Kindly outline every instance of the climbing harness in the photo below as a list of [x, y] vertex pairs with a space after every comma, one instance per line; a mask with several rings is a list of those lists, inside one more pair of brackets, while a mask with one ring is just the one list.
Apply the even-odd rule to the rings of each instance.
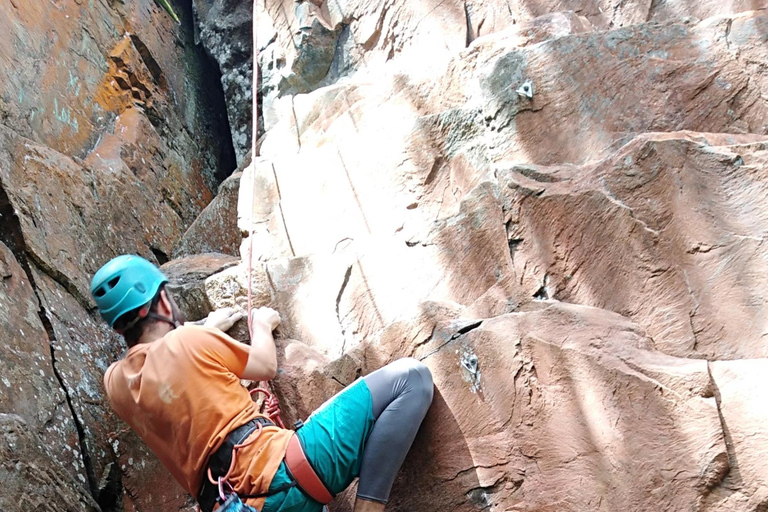
[[[227, 435], [224, 442], [210, 458], [202, 487], [198, 496], [198, 502], [203, 512], [211, 512], [217, 503], [223, 506], [228, 503], [236, 504], [241, 499], [261, 497], [268, 495], [238, 495], [228, 480], [236, 464], [236, 458], [239, 450], [256, 442], [265, 426], [275, 426], [273, 422], [264, 417], [259, 417], [235, 429]], [[253, 510], [251, 507], [244, 509], [232, 508], [233, 511], [243, 510], [243, 512]], [[238, 500], [231, 500], [234, 495]], [[284, 490], [280, 488], [277, 492]]]
[[[307, 458], [298, 437], [294, 434], [289, 441], [284, 460], [291, 479], [290, 483], [271, 490], [271, 492], [251, 495], [238, 495], [228, 480], [236, 464], [236, 460], [239, 450], [256, 442], [260, 436], [264, 427], [277, 425], [265, 417], [259, 417], [235, 429], [228, 435], [220, 448], [211, 456], [202, 487], [197, 500], [203, 512], [211, 512], [216, 503], [222, 504], [218, 511], [249, 512], [254, 509], [242, 504], [241, 499], [266, 497], [297, 486], [310, 497], [320, 503], [326, 505], [332, 501], [334, 496], [323, 483]], [[272, 403], [270, 392], [262, 388], [257, 388], [251, 391], [251, 395], [262, 393], [268, 395], [265, 404]], [[229, 503], [231, 509], [222, 508]], [[237, 508], [238, 504], [248, 508]]]
[[333, 501], [334, 496], [323, 483], [307, 458], [298, 437], [294, 434], [290, 439], [285, 457], [285, 462], [289, 473], [292, 477], [298, 487], [313, 499], [322, 504], [327, 505]]
[[[298, 437], [294, 434], [290, 438], [284, 459], [291, 479], [291, 483], [273, 490], [269, 493], [238, 496], [228, 479], [236, 465], [236, 460], [239, 450], [256, 442], [260, 436], [264, 427], [273, 426], [285, 428], [279, 416], [280, 412], [276, 397], [265, 388], [258, 387], [250, 391], [252, 397], [259, 393], [265, 395], [264, 412], [268, 417], [259, 417], [234, 430], [226, 437], [224, 442], [210, 458], [203, 485], [198, 497], [198, 502], [203, 512], [211, 512], [216, 503], [227, 504], [235, 508], [218, 510], [226, 510], [248, 512], [253, 508], [236, 508], [240, 499], [265, 497], [297, 486], [310, 497], [321, 504], [327, 505], [334, 499], [334, 495], [330, 492], [322, 481], [306, 456]], [[303, 424], [297, 421], [297, 429]], [[238, 500], [231, 500], [234, 495]]]

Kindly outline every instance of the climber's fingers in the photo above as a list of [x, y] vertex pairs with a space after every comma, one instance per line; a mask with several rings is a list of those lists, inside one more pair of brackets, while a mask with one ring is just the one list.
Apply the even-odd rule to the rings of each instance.
[[238, 321], [244, 317], [244, 313], [231, 307], [227, 307], [225, 308], [221, 308], [214, 311], [209, 314], [205, 321], [204, 326], [216, 328], [226, 332], [229, 329]]

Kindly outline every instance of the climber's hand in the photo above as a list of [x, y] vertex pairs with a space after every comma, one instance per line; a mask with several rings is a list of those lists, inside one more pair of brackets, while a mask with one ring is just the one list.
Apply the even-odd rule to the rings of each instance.
[[210, 313], [204, 321], [203, 325], [206, 327], [210, 327], [219, 329], [222, 331], [228, 331], [234, 324], [245, 316], [242, 312], [230, 307], [223, 308], [218, 309]]
[[278, 327], [281, 321], [279, 313], [274, 309], [267, 307], [261, 307], [252, 311], [252, 320], [254, 324], [258, 323], [266, 327], [271, 332]]

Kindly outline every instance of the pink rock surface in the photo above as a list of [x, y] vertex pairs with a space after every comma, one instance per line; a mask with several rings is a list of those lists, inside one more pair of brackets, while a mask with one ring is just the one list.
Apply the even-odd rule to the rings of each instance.
[[[394, 354], [415, 356], [431, 367], [436, 387], [435, 399], [394, 490], [391, 510], [473, 510], [484, 507], [521, 511], [548, 510], [575, 511], [609, 509], [649, 510], [699, 507], [709, 490], [718, 486], [730, 467], [706, 361], [675, 358], [656, 351], [637, 325], [623, 317], [600, 309], [550, 302], [532, 310], [469, 323], [451, 319], [450, 307], [432, 307], [432, 313], [415, 320], [411, 327], [421, 334], [410, 340], [386, 334], [333, 363], [324, 362], [322, 356], [289, 354], [286, 347], [285, 368], [274, 384], [297, 410], [315, 407], [337, 382], [347, 382], [389, 361]], [[344, 499], [333, 510], [351, 510]], [[296, 385], [307, 393], [296, 393]]]
[[646, 329], [658, 349], [674, 355], [711, 358], [765, 357], [765, 305], [760, 298], [765, 288], [763, 262], [760, 249], [767, 225], [762, 215], [765, 184], [765, 142], [721, 147], [709, 146], [683, 134], [680, 139], [654, 135], [639, 138], [598, 164], [564, 170], [521, 166], [499, 171], [500, 180], [506, 182], [512, 204], [507, 223], [518, 282], [532, 294], [542, 287], [548, 297], [609, 309], [635, 319]]
[[764, 359], [717, 361], [710, 363], [710, 370], [716, 389], [720, 412], [732, 467], [725, 487], [710, 500], [725, 509], [758, 509], [765, 504], [768, 499], [765, 483], [768, 476], [764, 464], [768, 431], [765, 427], [768, 417], [764, 401], [764, 376], [768, 362]]

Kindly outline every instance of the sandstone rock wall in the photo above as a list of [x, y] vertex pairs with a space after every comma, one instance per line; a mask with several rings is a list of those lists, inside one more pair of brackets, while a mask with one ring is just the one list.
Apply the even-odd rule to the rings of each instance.
[[[0, 352], [1, 510], [165, 511], [193, 509], [193, 502], [107, 407], [101, 375], [125, 347], [98, 319], [88, 294], [89, 277], [111, 256], [129, 251], [163, 264], [182, 307], [193, 318], [219, 306], [246, 306], [250, 257], [255, 305], [275, 306], [285, 319], [279, 330], [280, 374], [274, 382], [288, 422], [305, 416], [344, 385], [400, 356], [416, 357], [432, 368], [436, 398], [393, 492], [389, 509], [401, 511], [759, 511], [768, 506], [762, 372], [766, 360], [765, 199], [768, 158], [767, 3], [756, 1], [716, 2], [592, 0], [394, 2], [260, 2], [258, 29], [261, 71], [260, 157], [250, 161], [251, 3], [240, 0], [173, 2], [183, 21], [179, 27], [151, 0], [34, 3], [11, 0], [0, 6], [0, 94]], [[354, 488], [334, 502], [333, 512], [350, 511]], [[528, 81], [532, 99], [516, 92]], [[245, 326], [238, 325], [233, 334], [245, 340]]]
[[[433, 369], [436, 399], [393, 493], [392, 510], [637, 511], [761, 511], [767, 504], [759, 461], [768, 454], [759, 408], [760, 369], [765, 359], [765, 186], [768, 119], [765, 66], [768, 25], [763, 3], [659, 2], [464, 2], [423, 3], [268, 2], [258, 16], [263, 106], [261, 157], [246, 168], [240, 181], [239, 230], [253, 235], [240, 246], [244, 262], [252, 255], [255, 305], [269, 304], [281, 310], [281, 371], [275, 382], [289, 420], [304, 416], [350, 381], [400, 356], [417, 357]], [[249, 11], [239, 2], [196, 2], [204, 45], [233, 75], [227, 100], [247, 112], [250, 63], [244, 50], [235, 64], [231, 48], [247, 49]], [[197, 280], [212, 306], [245, 305], [248, 276], [245, 263]], [[249, 120], [231, 118], [233, 130], [248, 140]], [[333, 510], [351, 510], [352, 491], [338, 498]], [[532, 99], [516, 91], [530, 80]]]

